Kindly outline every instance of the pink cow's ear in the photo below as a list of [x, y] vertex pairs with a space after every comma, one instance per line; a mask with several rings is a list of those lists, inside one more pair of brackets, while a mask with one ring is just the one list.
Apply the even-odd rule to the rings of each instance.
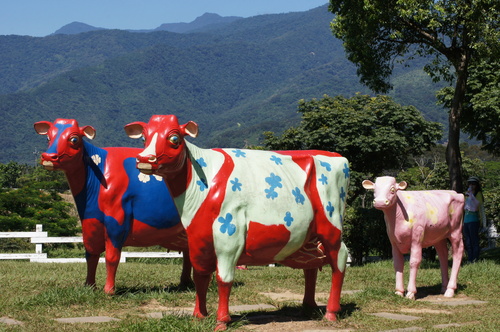
[[397, 187], [398, 190], [403, 190], [407, 188], [407, 182], [403, 181], [402, 181], [397, 185], [398, 189]]
[[96, 134], [96, 130], [91, 126], [85, 126], [80, 128], [81, 133], [85, 135], [86, 137], [90, 139], [94, 139]]
[[48, 132], [52, 124], [51, 122], [45, 121], [39, 121], [34, 124], [34, 128], [37, 133], [41, 135], [46, 135]]
[[147, 124], [143, 122], [132, 122], [134, 123], [127, 124], [124, 128], [124, 129], [126, 133], [130, 138], [137, 139], [142, 137], [143, 135], [143, 131]]
[[365, 189], [369, 190], [373, 190], [374, 188], [374, 183], [372, 181], [368, 180], [364, 180], [362, 183], [362, 185]]
[[188, 135], [194, 138], [197, 137], [198, 133], [198, 126], [195, 122], [191, 121], [189, 121], [189, 122], [185, 124], [180, 126], [182, 131], [185, 134], [183, 135]]

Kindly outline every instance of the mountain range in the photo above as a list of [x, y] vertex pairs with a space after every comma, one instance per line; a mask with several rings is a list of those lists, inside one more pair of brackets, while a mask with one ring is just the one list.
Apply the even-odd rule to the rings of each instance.
[[[300, 121], [296, 103], [301, 99], [321, 98], [325, 94], [351, 96], [357, 93], [371, 94], [369, 90], [359, 83], [355, 66], [346, 59], [341, 41], [333, 37], [329, 24], [333, 18], [326, 5], [304, 12], [262, 15], [246, 18], [231, 17], [225, 18], [215, 14], [205, 14], [190, 23], [165, 24], [152, 31], [108, 30], [74, 22], [45, 37], [0, 36], [0, 113], [4, 119], [0, 123], [0, 138], [4, 145], [0, 152], [0, 162], [14, 161], [32, 164], [46, 147], [45, 140], [33, 131], [33, 123], [40, 120], [52, 121], [58, 118], [76, 118], [81, 125], [91, 125], [98, 131], [94, 144], [98, 146], [140, 146], [124, 135], [123, 126], [131, 121], [147, 121], [152, 114], [176, 114], [182, 123], [192, 119], [200, 125], [200, 135], [192, 142], [203, 147], [243, 147], [249, 144], [258, 144], [263, 132], [269, 130], [278, 133]], [[395, 67], [393, 79], [394, 89], [390, 94], [399, 104], [416, 106], [427, 119], [446, 124], [447, 112], [435, 105], [435, 86], [421, 70], [421, 59], [413, 65]]]

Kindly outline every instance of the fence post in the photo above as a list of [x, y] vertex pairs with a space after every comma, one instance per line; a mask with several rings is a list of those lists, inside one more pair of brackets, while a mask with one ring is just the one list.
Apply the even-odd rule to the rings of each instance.
[[[44, 245], [41, 243], [37, 243], [35, 246], [35, 253], [40, 254], [41, 254], [43, 250], [42, 246]], [[38, 232], [42, 232], [43, 230], [43, 225], [41, 224], [36, 224], [36, 228], [35, 231]]]

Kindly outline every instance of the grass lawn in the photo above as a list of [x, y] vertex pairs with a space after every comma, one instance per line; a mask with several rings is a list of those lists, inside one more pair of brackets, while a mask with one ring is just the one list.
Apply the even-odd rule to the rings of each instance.
[[[163, 318], [149, 318], [144, 315], [149, 312], [165, 312], [173, 307], [188, 308], [194, 305], [194, 289], [182, 290], [177, 289], [181, 268], [178, 260], [171, 259], [166, 262], [157, 260], [120, 264], [117, 275], [117, 294], [109, 297], [102, 292], [105, 276], [105, 266], [100, 264], [98, 270], [99, 289], [95, 290], [83, 286], [86, 272], [85, 264], [46, 264], [23, 261], [0, 261], [0, 316], [22, 321], [24, 325], [8, 325], [0, 323], [0, 331], [167, 331], [212, 331], [216, 323], [213, 315], [204, 320], [199, 320], [182, 313], [165, 314]], [[293, 301], [277, 301], [262, 293], [303, 293], [303, 280], [302, 271], [283, 267], [251, 267], [247, 270], [237, 271], [230, 304], [270, 304], [277, 308], [269, 310], [275, 318], [281, 316], [286, 320], [294, 320], [297, 328], [292, 330], [300, 330], [301, 322], [312, 323], [316, 329], [346, 329], [360, 331], [379, 331], [419, 326], [427, 330], [441, 331], [435, 325], [455, 323], [461, 326], [449, 327], [445, 331], [491, 331], [500, 330], [500, 249], [483, 254], [483, 260], [475, 264], [463, 265], [459, 274], [459, 286], [456, 297], [483, 301], [487, 303], [453, 306], [425, 301], [427, 295], [438, 296], [440, 288], [440, 274], [438, 263], [423, 262], [417, 277], [418, 301], [413, 301], [393, 295], [395, 285], [392, 261], [370, 263], [362, 267], [347, 267], [343, 290], [357, 290], [341, 297], [342, 310], [336, 323], [322, 320], [321, 310], [304, 316], [300, 305]], [[99, 323], [65, 324], [57, 322], [53, 318], [79, 317], [84, 316], [108, 316], [121, 319], [113, 322]], [[325, 293], [329, 292], [330, 278], [330, 268], [326, 267], [319, 273], [317, 287], [317, 302], [326, 303]], [[244, 315], [233, 315], [234, 322], [229, 329], [235, 331], [249, 330], [252, 315], [264, 315], [266, 311]], [[416, 321], [393, 320], [372, 315], [379, 312], [386, 312], [416, 316], [420, 318]], [[208, 292], [209, 313], [215, 313], [217, 301], [217, 286], [213, 281]], [[405, 282], [408, 278], [408, 264], [405, 268]], [[263, 325], [253, 331], [266, 330]]]

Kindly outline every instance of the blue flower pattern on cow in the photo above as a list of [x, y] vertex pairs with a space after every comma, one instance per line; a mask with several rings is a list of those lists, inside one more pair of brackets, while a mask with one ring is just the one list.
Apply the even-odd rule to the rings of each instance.
[[232, 150], [232, 151], [235, 155], [235, 157], [241, 157], [246, 158], [246, 152], [243, 151], [239, 149], [235, 149], [237, 150]]
[[220, 230], [223, 234], [227, 232], [228, 235], [231, 236], [235, 233], [236, 229], [236, 225], [232, 224], [231, 222], [233, 219], [233, 217], [231, 213], [227, 213], [225, 218], [221, 216], [221, 217], [218, 218], [218, 222], [222, 223], [221, 227], [220, 225]]
[[345, 193], [344, 187], [341, 187], [340, 197], [342, 200], [343, 201], [344, 201], [346, 196], [346, 191]]
[[344, 167], [343, 171], [346, 179], [347, 178], [349, 177], [349, 171], [350, 173], [348, 165], [345, 163], [344, 162]]
[[321, 161], [320, 160], [320, 165], [326, 169], [326, 171], [330, 172], [332, 168], [331, 169], [331, 164], [327, 162]]
[[292, 189], [292, 193], [295, 197], [295, 199], [296, 203], [304, 205], [305, 199], [305, 198], [302, 194], [299, 188], [297, 186], [293, 191]]
[[230, 180], [230, 181], [232, 185], [232, 191], [234, 191], [234, 192], [238, 190], [239, 191], [241, 191], [242, 183], [240, 183], [238, 178], [233, 179], [235, 180]]
[[274, 162], [275, 162], [276, 165], [283, 165], [282, 161], [283, 160], [275, 155], [274, 155], [269, 159]]
[[201, 192], [202, 192], [206, 189], [208, 188], [208, 187], [206, 179], [200, 178], [200, 180], [196, 181], [197, 185], [198, 185]]
[[265, 181], [270, 185], [270, 189], [265, 189], [266, 197], [267, 198], [273, 199], [278, 197], [278, 193], [274, 190], [277, 188], [282, 188], [283, 186], [281, 178], [273, 173], [271, 173], [270, 176], [265, 178]]
[[288, 227], [290, 227], [294, 219], [291, 215], [291, 212], [286, 212], [284, 219], [285, 222]]
[[323, 185], [327, 185], [328, 184], [328, 180], [326, 176], [323, 174], [322, 174], [319, 179], [319, 183], [320, 181]]
[[203, 167], [207, 167], [207, 163], [205, 161], [203, 157], [200, 158], [195, 161], [199, 164], [199, 166], [203, 168]]
[[336, 208], [332, 205], [331, 201], [329, 201], [327, 207], [326, 205], [326, 209], [330, 217], [332, 217], [333, 213], [335, 209]]

